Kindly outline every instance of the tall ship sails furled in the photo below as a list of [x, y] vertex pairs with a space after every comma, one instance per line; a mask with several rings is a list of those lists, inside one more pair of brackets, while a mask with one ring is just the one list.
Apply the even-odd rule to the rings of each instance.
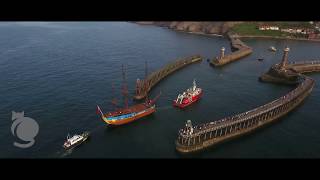
[[153, 99], [149, 100], [148, 97], [146, 99], [144, 103], [137, 104], [129, 107], [128, 104], [128, 91], [127, 89], [125, 75], [123, 66], [122, 65], [123, 84], [123, 88], [122, 92], [124, 99], [125, 106], [122, 108], [117, 108], [116, 98], [111, 101], [116, 106], [116, 110], [112, 112], [109, 112], [104, 114], [98, 105], [97, 106], [97, 111], [101, 116], [102, 120], [108, 124], [113, 125], [123, 125], [141, 118], [151, 114], [155, 112], [156, 108], [155, 103], [158, 98], [160, 94]]
[[181, 94], [179, 94], [177, 98], [173, 101], [173, 105], [178, 107], [183, 108], [190, 105], [195, 102], [199, 100], [201, 97], [203, 93], [202, 89], [196, 86], [196, 82], [194, 79], [193, 84], [193, 86], [186, 91]]

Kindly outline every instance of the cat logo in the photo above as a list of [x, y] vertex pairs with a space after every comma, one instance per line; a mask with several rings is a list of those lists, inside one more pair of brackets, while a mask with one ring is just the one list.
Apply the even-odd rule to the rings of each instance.
[[37, 122], [33, 119], [28, 117], [24, 117], [24, 112], [16, 112], [12, 111], [12, 120], [13, 122], [11, 127], [11, 131], [13, 135], [19, 138], [19, 139], [28, 143], [23, 144], [16, 142], [13, 143], [14, 146], [21, 148], [28, 148], [32, 146], [35, 142], [34, 138], [35, 138], [39, 131], [39, 126]]

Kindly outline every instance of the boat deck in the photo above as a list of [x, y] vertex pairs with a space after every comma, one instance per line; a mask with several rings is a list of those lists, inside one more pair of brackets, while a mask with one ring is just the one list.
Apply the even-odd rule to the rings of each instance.
[[139, 112], [148, 108], [150, 107], [143, 103], [140, 104], [137, 104], [127, 108], [120, 109], [116, 111], [107, 113], [105, 115], [106, 118], [111, 117], [127, 114], [129, 114], [135, 112]]

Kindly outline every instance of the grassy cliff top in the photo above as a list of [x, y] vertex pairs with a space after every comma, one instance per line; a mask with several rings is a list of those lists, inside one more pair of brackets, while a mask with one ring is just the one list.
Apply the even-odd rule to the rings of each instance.
[[277, 26], [281, 28], [299, 27], [300, 28], [313, 28], [313, 26], [308, 22], [263, 22], [243, 22], [245, 23], [238, 24], [232, 27], [231, 30], [239, 35], [243, 35], [260, 36], [277, 36], [281, 37], [290, 36], [290, 33], [283, 32], [279, 31], [271, 30], [266, 30], [262, 31], [258, 29], [258, 26], [261, 25], [265, 24], [269, 25], [273, 25]]

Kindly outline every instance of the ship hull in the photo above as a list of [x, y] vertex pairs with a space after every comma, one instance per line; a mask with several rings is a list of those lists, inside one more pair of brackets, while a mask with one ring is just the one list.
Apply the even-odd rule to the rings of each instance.
[[192, 101], [191, 101], [187, 103], [181, 103], [181, 104], [176, 102], [174, 99], [173, 104], [173, 106], [178, 107], [183, 109], [184, 108], [198, 101], [201, 97], [203, 93], [204, 92], [200, 91], [202, 92], [197, 95], [193, 97], [192, 96]]
[[144, 110], [139, 112], [135, 115], [131, 117], [122, 119], [120, 120], [109, 120], [105, 117], [101, 118], [108, 124], [113, 125], [121, 125], [126, 124], [139, 119], [143, 117], [147, 116], [155, 112], [156, 111], [155, 106], [155, 105], [152, 106]]

